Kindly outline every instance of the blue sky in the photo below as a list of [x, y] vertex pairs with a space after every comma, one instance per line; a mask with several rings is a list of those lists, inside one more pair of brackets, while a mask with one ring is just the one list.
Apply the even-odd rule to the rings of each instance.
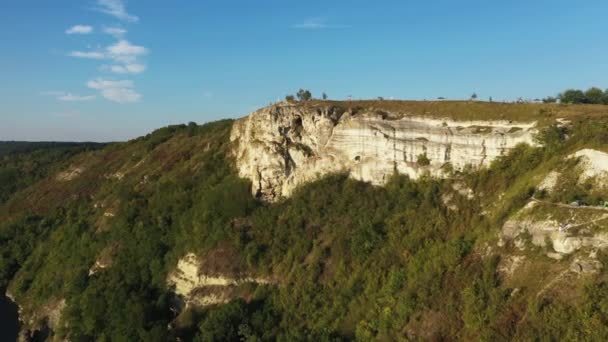
[[607, 1], [525, 0], [496, 1], [482, 0], [442, 1], [324, 0], [295, 1], [289, 0], [187, 0], [0, 0], [0, 140], [123, 140], [135, 137], [167, 124], [195, 121], [201, 123], [227, 117], [240, 117], [302, 87], [310, 89], [315, 96], [325, 92], [332, 98], [374, 98], [378, 96], [408, 99], [465, 98], [475, 91], [483, 100], [491, 96], [496, 100], [543, 97], [570, 87], [586, 88], [592, 86], [608, 87], [608, 22], [605, 18], [608, 8]]

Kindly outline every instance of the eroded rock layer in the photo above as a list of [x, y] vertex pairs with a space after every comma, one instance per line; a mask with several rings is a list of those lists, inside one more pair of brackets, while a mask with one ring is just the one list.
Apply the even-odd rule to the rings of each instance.
[[348, 110], [327, 106], [311, 106], [281, 103], [261, 109], [237, 121], [232, 129], [231, 140], [236, 143], [235, 154], [239, 175], [252, 181], [254, 195], [270, 201], [289, 196], [297, 186], [332, 172], [348, 172], [353, 178], [379, 185], [384, 184], [395, 171], [416, 178], [426, 173], [441, 177], [449, 170], [461, 170], [469, 166], [475, 168], [486, 165], [520, 143], [534, 144], [535, 123], [519, 123], [504, 121], [460, 121], [410, 116], [373, 110]]
[[193, 253], [189, 253], [179, 260], [177, 266], [174, 271], [170, 273], [167, 282], [169, 286], [173, 288], [175, 293], [186, 306], [204, 307], [209, 305], [225, 303], [239, 296], [238, 286], [246, 284], [263, 285], [273, 283], [270, 279], [243, 274], [239, 275], [207, 274], [201, 268], [201, 264], [197, 256]]

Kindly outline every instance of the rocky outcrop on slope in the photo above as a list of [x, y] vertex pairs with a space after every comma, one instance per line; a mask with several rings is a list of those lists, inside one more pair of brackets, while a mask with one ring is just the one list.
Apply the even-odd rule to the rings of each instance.
[[542, 220], [536, 221], [529, 219], [521, 220], [509, 220], [504, 224], [502, 232], [504, 238], [511, 240], [515, 240], [522, 234], [529, 233], [532, 244], [541, 247], [545, 247], [548, 241], [551, 243], [551, 248], [556, 252], [563, 255], [572, 253], [580, 249], [587, 247], [597, 249], [602, 249], [608, 247], [608, 234], [601, 232], [593, 234], [587, 231], [580, 233], [568, 227], [575, 227], [578, 225], [588, 225], [608, 218], [608, 213], [592, 221], [575, 224], [564, 225], [552, 220]]
[[85, 170], [81, 167], [75, 167], [73, 166], [68, 169], [57, 174], [55, 178], [58, 181], [63, 182], [70, 181], [76, 178], [82, 174]]
[[177, 266], [174, 271], [170, 273], [167, 282], [179, 299], [179, 306], [183, 308], [188, 306], [201, 307], [216, 304], [226, 303], [235, 298], [240, 297], [238, 289], [239, 285], [251, 284], [255, 285], [272, 283], [270, 279], [242, 274], [237, 275], [215, 274], [206, 273], [201, 264], [198, 257], [194, 253], [189, 253], [179, 260]]
[[591, 178], [596, 178], [600, 182], [606, 182], [608, 179], [608, 153], [592, 149], [582, 149], [573, 154], [571, 157], [579, 158], [581, 162], [581, 175], [579, 180], [582, 182]]
[[298, 104], [280, 103], [259, 110], [236, 122], [231, 133], [231, 140], [236, 143], [235, 154], [239, 175], [252, 181], [254, 195], [269, 201], [289, 196], [297, 186], [329, 173], [348, 172], [353, 178], [379, 185], [384, 184], [395, 171], [417, 178], [426, 173], [440, 177], [448, 170], [461, 170], [469, 166], [476, 168], [486, 165], [520, 143], [534, 144], [535, 123], [517, 123], [505, 121], [460, 121], [412, 116], [384, 112], [372, 109], [355, 111], [331, 106], [310, 106]]
[[[66, 299], [50, 299], [45, 304], [34, 307], [31, 304], [26, 307], [15, 300], [14, 296], [8, 290], [5, 295], [19, 306], [19, 319], [20, 323], [18, 339], [19, 342], [34, 341], [42, 340], [49, 341], [62, 341], [55, 333], [62, 328], [62, 323], [61, 319], [63, 311], [66, 307]], [[2, 336], [1, 331], [0, 336]]]

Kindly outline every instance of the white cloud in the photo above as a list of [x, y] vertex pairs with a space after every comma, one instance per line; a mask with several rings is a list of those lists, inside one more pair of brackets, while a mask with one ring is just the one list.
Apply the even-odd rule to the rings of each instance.
[[125, 39], [119, 41], [115, 44], [110, 46], [107, 48], [108, 52], [114, 55], [143, 55], [148, 53], [146, 47], [133, 45]]
[[118, 74], [138, 74], [144, 72], [146, 68], [146, 66], [142, 64], [134, 63], [133, 64], [119, 65], [113, 65], [109, 66], [110, 71], [111, 71]]
[[117, 38], [122, 38], [127, 32], [127, 30], [119, 27], [105, 27], [104, 29], [104, 33], [111, 35]]
[[110, 59], [116, 62], [132, 66], [128, 67], [125, 66], [123, 73], [141, 73], [146, 68], [141, 64], [135, 63], [138, 57], [148, 54], [148, 49], [142, 46], [134, 45], [126, 40], [122, 39], [112, 45], [106, 47], [105, 51], [71, 51], [68, 55], [72, 57], [92, 59]]
[[132, 65], [132, 69], [128, 72], [137, 73], [143, 71], [142, 69], [143, 65], [135, 63], [138, 57], [148, 54], [148, 49], [142, 46], [132, 44], [126, 40], [122, 39], [114, 44], [109, 46], [103, 51], [71, 51], [68, 55], [72, 57], [95, 59], [111, 59], [118, 62]]
[[102, 95], [109, 100], [120, 103], [126, 103], [137, 102], [141, 99], [141, 95], [134, 90], [129, 88], [113, 88], [107, 89], [102, 91]]
[[76, 95], [71, 93], [67, 93], [63, 95], [58, 97], [58, 100], [71, 102], [80, 101], [86, 101], [93, 100], [97, 97], [94, 95], [87, 95], [81, 96], [83, 95]]
[[[102, 60], [108, 60], [110, 65], [102, 65], [100, 69], [119, 74], [140, 74], [146, 70], [146, 65], [138, 61], [140, 57], [148, 54], [148, 48], [132, 44], [124, 38], [128, 31], [119, 24], [115, 25], [102, 27], [103, 33], [110, 35], [117, 39], [116, 43], [103, 48], [99, 46], [85, 51], [70, 51], [67, 56], [79, 58]], [[135, 89], [132, 80], [107, 80], [100, 77], [87, 82], [86, 86], [90, 89], [96, 90], [105, 99], [120, 103], [138, 102], [143, 97]], [[128, 13], [125, 4], [125, 0], [95, 0], [97, 6], [92, 9], [129, 22], [137, 22], [139, 18]], [[80, 96], [69, 93], [58, 93], [54, 95], [61, 101], [83, 101], [93, 99], [96, 95]], [[83, 34], [93, 32], [93, 26], [76, 25], [65, 32], [69, 34], [79, 33]]]
[[68, 55], [72, 57], [80, 58], [93, 59], [102, 59], [106, 58], [105, 54], [103, 52], [93, 51], [85, 51], [87, 52], [81, 51], [73, 51], [68, 54]]
[[87, 83], [88, 87], [99, 91], [103, 97], [113, 102], [124, 103], [136, 102], [140, 100], [142, 96], [133, 89], [133, 82], [129, 80], [121, 80], [117, 81], [98, 78]]
[[127, 11], [125, 5], [122, 0], [98, 0], [97, 3], [99, 7], [95, 9], [101, 12], [111, 15], [119, 19], [124, 20], [130, 22], [136, 22], [140, 19], [136, 16], [130, 15]]
[[84, 25], [76, 25], [70, 28], [65, 31], [66, 34], [88, 34], [93, 32], [93, 28], [92, 26]]
[[308, 18], [310, 19], [306, 19], [303, 23], [297, 24], [293, 26], [294, 28], [303, 29], [320, 29], [325, 28], [327, 27], [326, 20], [327, 19], [321, 18]]
[[[73, 57], [102, 60], [111, 60], [116, 64], [110, 65], [102, 65], [100, 69], [105, 70], [118, 74], [130, 74], [134, 75], [143, 73], [146, 69], [146, 65], [138, 61], [138, 57], [148, 54], [148, 49], [142, 46], [134, 45], [125, 39], [121, 39], [115, 43], [107, 47], [103, 50], [91, 51], [71, 51], [68, 55]], [[100, 83], [99, 80], [89, 82], [89, 87], [100, 91], [101, 95], [107, 99], [117, 102], [137, 102], [142, 96], [132, 89], [132, 84], [126, 84], [120, 85], [114, 84], [110, 84], [107, 89], [100, 89], [104, 84]], [[111, 83], [117, 81], [107, 81]]]
[[331, 25], [327, 23], [327, 19], [322, 17], [315, 17], [313, 18], [309, 18], [305, 20], [301, 23], [293, 25], [292, 27], [298, 29], [302, 29], [313, 30], [317, 29], [338, 28], [349, 28], [351, 25], [341, 25], [331, 24]]
[[102, 78], [98, 78], [87, 82], [87, 86], [92, 89], [101, 90], [111, 88], [132, 88], [134, 83], [130, 80], [119, 80], [119, 81], [100, 79]]
[[133, 45], [126, 40], [120, 40], [115, 44], [111, 45], [106, 48], [109, 57], [118, 62], [130, 64], [133, 64], [136, 60], [138, 56], [147, 55], [148, 51], [145, 47], [141, 46]]
[[73, 94], [68, 92], [56, 91], [50, 91], [48, 92], [44, 92], [42, 93], [43, 95], [54, 96], [57, 100], [70, 102], [87, 101], [93, 100], [97, 97], [94, 95], [81, 95]]

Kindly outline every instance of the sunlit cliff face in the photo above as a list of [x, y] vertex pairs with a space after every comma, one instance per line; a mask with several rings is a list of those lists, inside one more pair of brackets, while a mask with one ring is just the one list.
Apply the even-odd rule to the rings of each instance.
[[282, 103], [259, 110], [236, 122], [232, 130], [231, 139], [235, 144], [235, 154], [239, 175], [252, 181], [254, 195], [270, 201], [289, 196], [298, 185], [334, 172], [347, 172], [353, 178], [379, 185], [384, 184], [395, 171], [416, 178], [424, 174], [442, 177], [453, 171], [460, 171], [467, 167], [478, 168], [487, 165], [520, 143], [534, 144], [535, 124], [500, 121], [455, 121], [448, 118], [440, 119], [401, 115], [375, 111], [346, 111], [331, 107], [315, 107]]

